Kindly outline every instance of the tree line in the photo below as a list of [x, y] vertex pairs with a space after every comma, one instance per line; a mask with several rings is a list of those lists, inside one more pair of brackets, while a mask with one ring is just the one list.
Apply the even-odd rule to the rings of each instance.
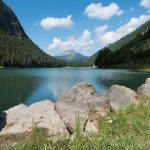
[[49, 55], [45, 53], [28, 38], [21, 37], [17, 37], [6, 32], [0, 31], [0, 66], [5, 67], [62, 67], [66, 65], [65, 62], [62, 61], [50, 56]]

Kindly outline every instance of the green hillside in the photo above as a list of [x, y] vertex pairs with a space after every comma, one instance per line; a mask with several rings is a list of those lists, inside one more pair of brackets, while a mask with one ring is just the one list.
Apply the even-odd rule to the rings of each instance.
[[26, 34], [13, 11], [1, 0], [0, 1], [0, 66], [5, 67], [61, 67], [65, 65], [65, 63], [44, 53], [41, 49], [32, 42]]
[[122, 38], [113, 44], [112, 44], [107, 47], [113, 51], [115, 51], [115, 50], [120, 48], [124, 45], [128, 43], [134, 39], [134, 37], [135, 39], [137, 35], [145, 32], [149, 29], [150, 29], [150, 20], [148, 21], [142, 25], [134, 31], [127, 35]]
[[[96, 66], [100, 67], [111, 68], [109, 67], [126, 68], [135, 68], [140, 69], [138, 68], [143, 68], [150, 65], [150, 29], [147, 28], [148, 30], [144, 32], [138, 33], [136, 35], [131, 41], [126, 44], [124, 44], [120, 47], [114, 51], [113, 51], [108, 47], [100, 51], [96, 59], [95, 64]], [[144, 25], [140, 27], [140, 28], [144, 26]], [[134, 31], [133, 33], [135, 33]]]
[[[120, 48], [124, 45], [128, 43], [134, 39], [134, 37], [135, 39], [137, 35], [145, 32], [150, 28], [150, 20], [148, 21], [144, 24], [142, 25], [134, 31], [122, 38], [114, 43], [109, 45], [107, 48], [108, 48], [113, 51], [114, 51]], [[89, 58], [86, 62], [87, 64], [91, 66], [95, 64], [95, 61], [97, 57], [99, 52], [97, 52], [90, 57]]]
[[95, 61], [97, 57], [99, 52], [97, 52], [91, 56], [84, 62], [85, 64], [85, 65], [89, 66], [93, 66], [95, 63]]

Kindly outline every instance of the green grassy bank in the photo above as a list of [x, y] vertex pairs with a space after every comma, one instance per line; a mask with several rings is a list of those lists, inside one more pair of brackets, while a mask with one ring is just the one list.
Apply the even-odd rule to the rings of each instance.
[[[77, 121], [76, 129], [76, 133], [74, 139], [70, 140], [66, 137], [62, 138], [58, 141], [52, 139], [47, 141], [47, 133], [43, 129], [33, 128], [32, 133], [23, 135], [27, 137], [23, 140], [22, 136], [16, 137], [15, 135], [10, 137], [6, 136], [0, 137], [0, 143], [1, 147], [5, 150], [149, 150], [150, 146], [150, 98], [140, 96], [141, 103], [137, 108], [133, 105], [126, 109], [121, 110], [117, 113], [110, 112], [100, 123], [99, 129], [98, 133], [92, 135], [84, 136], [81, 133], [79, 129], [79, 122]], [[9, 147], [8, 144], [12, 145], [12, 141], [19, 144]]]

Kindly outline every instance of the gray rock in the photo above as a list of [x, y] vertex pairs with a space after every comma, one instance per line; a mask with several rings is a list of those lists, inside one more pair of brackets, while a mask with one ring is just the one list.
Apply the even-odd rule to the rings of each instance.
[[[87, 83], [82, 83], [77, 85], [70, 90], [68, 91], [58, 98], [58, 100], [55, 105], [56, 105], [56, 109], [58, 113], [64, 121], [69, 129], [71, 134], [73, 134], [74, 131], [76, 126], [77, 118], [79, 118], [81, 131], [84, 131], [86, 127], [86, 125], [90, 117], [95, 114], [100, 117], [101, 116], [105, 116], [106, 114], [110, 109], [110, 105], [105, 96], [99, 96], [96, 92], [92, 85]], [[95, 129], [89, 129], [88, 127], [88, 131], [93, 130], [95, 131]], [[94, 124], [89, 126], [93, 127], [93, 125], [95, 126], [96, 123]], [[93, 121], [94, 122], [97, 120]]]
[[31, 131], [32, 128], [35, 123], [38, 127], [47, 128], [51, 134], [52, 132], [57, 135], [61, 135], [68, 134], [68, 132], [65, 125], [63, 121], [56, 112], [54, 104], [50, 101], [47, 100], [47, 101], [38, 102], [28, 107], [26, 105], [22, 104], [19, 105], [12, 108], [11, 108], [3, 113], [4, 114], [6, 115], [6, 120], [2, 120], [5, 121], [6, 121], [6, 125], [1, 129], [0, 135], [2, 135], [12, 133], [23, 133], [27, 131]]
[[[137, 93], [141, 95], [150, 96], [150, 84], [145, 84], [141, 85], [137, 90]], [[146, 81], [146, 83], [147, 83], [147, 82]]]
[[138, 104], [138, 102], [136, 98], [136, 92], [130, 89], [123, 86], [113, 85], [110, 89], [109, 93], [108, 94], [109, 99], [110, 103], [111, 109], [113, 112], [117, 112], [120, 108], [123, 108], [128, 106], [132, 103], [134, 104]]
[[147, 78], [145, 84], [150, 85], [150, 78]]
[[99, 131], [98, 130], [98, 128], [100, 124], [102, 118], [99, 114], [95, 113], [93, 113], [89, 116], [89, 120], [88, 118], [85, 128], [85, 133], [89, 133], [87, 134], [92, 133]]

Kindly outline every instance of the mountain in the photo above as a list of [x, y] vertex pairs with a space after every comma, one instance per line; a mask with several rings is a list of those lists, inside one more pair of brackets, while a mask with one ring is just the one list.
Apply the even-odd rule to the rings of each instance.
[[0, 66], [5, 67], [61, 67], [65, 65], [65, 63], [55, 58], [50, 56], [42, 51], [38, 46], [34, 44], [26, 34], [24, 30], [16, 16], [12, 10], [1, 0], [0, 1]]
[[120, 48], [124, 45], [128, 43], [134, 39], [135, 39], [138, 34], [144, 34], [149, 28], [150, 30], [150, 20], [148, 20], [148, 21], [139, 27], [134, 31], [130, 33], [114, 43], [115, 44], [110, 44], [108, 47], [110, 50], [115, 51], [115, 50]]
[[[120, 48], [125, 44], [129, 43], [131, 41], [135, 38], [136, 38], [136, 35], [142, 33], [142, 34], [147, 31], [150, 27], [150, 20], [148, 21], [144, 24], [142, 25], [137, 29], [124, 37], [114, 43], [109, 45], [110, 46], [106, 47], [113, 51], [115, 51], [115, 50]], [[86, 64], [90, 66], [93, 66], [95, 63], [95, 61], [99, 53], [99, 51], [95, 53], [87, 59]]]
[[98, 55], [99, 51], [95, 53], [91, 56], [84, 62], [87, 66], [91, 66], [95, 65], [95, 61]]
[[63, 51], [57, 56], [63, 56], [71, 54], [78, 53], [76, 51], [72, 50], [66, 50], [68, 51]]
[[108, 68], [112, 67], [123, 68], [142, 68], [150, 65], [150, 20], [148, 21], [133, 32], [122, 38], [122, 39], [107, 47], [102, 50], [100, 50], [95, 62], [95, 65], [99, 67], [103, 67]]
[[88, 59], [88, 57], [76, 52], [77, 51], [72, 50], [66, 51], [55, 57], [61, 60], [63, 60], [67, 62], [67, 63], [72, 62], [77, 62], [81, 63]]

